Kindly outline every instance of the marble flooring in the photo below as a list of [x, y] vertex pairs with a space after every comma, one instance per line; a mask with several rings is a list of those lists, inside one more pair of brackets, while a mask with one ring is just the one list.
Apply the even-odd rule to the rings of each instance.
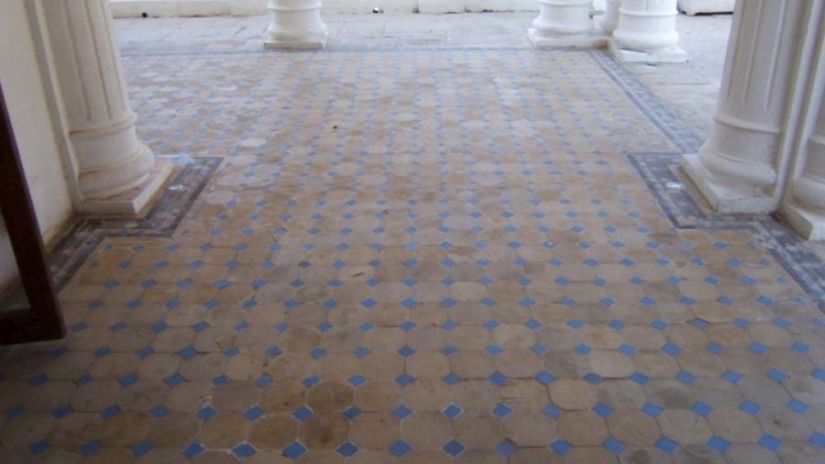
[[351, 43], [316, 52], [176, 48], [132, 49], [123, 56], [142, 139], [158, 153], [221, 160], [202, 192], [170, 213], [182, 216], [167, 233], [107, 235], [85, 255], [61, 293], [71, 334], [65, 340], [6, 349], [0, 362], [0, 454], [4, 463], [389, 463], [825, 463], [825, 328], [822, 262], [780, 224], [765, 217], [714, 218], [693, 201], [673, 169], [679, 155], [702, 141], [628, 71], [602, 52], [540, 51], [524, 46], [473, 47]]

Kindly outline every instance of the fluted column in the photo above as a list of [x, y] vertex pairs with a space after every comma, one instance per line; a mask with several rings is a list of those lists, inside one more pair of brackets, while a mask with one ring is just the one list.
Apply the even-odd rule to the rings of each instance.
[[321, 10], [322, 4], [320, 0], [269, 0], [268, 7], [270, 14], [270, 23], [266, 33], [267, 37], [264, 43], [264, 48], [281, 49], [317, 49], [322, 48], [326, 45], [328, 34], [327, 28], [321, 17]]
[[781, 210], [783, 215], [798, 232], [807, 238], [814, 240], [825, 240], [825, 32], [825, 1], [819, 0], [810, 15], [819, 15], [817, 30], [808, 32], [817, 38], [817, 56], [811, 66], [811, 77], [807, 94], [807, 104], [800, 123], [798, 132], [799, 138], [794, 152], [788, 185]]
[[153, 152], [139, 140], [135, 131], [136, 116], [131, 108], [122, 71], [118, 48], [115, 42], [113, 23], [107, 0], [48, 0], [43, 3], [52, 62], [64, 116], [65, 127], [77, 169], [79, 196], [82, 202], [79, 209], [91, 212], [136, 214], [148, 201], [161, 184], [171, 168], [157, 169]]
[[675, 25], [677, 14], [677, 0], [622, 0], [619, 9], [618, 25], [612, 34], [611, 51], [619, 59], [623, 61], [668, 62], [681, 62], [686, 61], [686, 53], [678, 46], [679, 38]]
[[603, 31], [608, 35], [612, 35], [618, 25], [619, 19], [619, 11], [621, 0], [606, 0], [604, 17], [600, 24]]
[[528, 32], [529, 37], [533, 44], [539, 47], [595, 47], [604, 45], [606, 41], [605, 37], [597, 32], [590, 16], [592, 7], [592, 0], [539, 0], [539, 13]]
[[695, 184], [713, 208], [721, 212], [771, 212], [777, 208], [778, 173], [786, 157], [782, 156], [782, 138], [798, 61], [798, 55], [803, 39], [801, 35], [803, 12], [806, 3], [795, 0], [748, 0], [737, 1], [717, 108], [710, 134], [697, 155], [687, 155], [683, 165], [688, 176]]

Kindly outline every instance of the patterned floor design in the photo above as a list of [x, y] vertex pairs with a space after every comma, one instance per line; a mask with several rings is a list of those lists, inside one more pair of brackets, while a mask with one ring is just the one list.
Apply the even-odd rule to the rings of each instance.
[[770, 217], [707, 218], [692, 201], [672, 168], [679, 153], [694, 150], [700, 142], [604, 53], [544, 51], [523, 48], [341, 49], [308, 53], [134, 53], [124, 57], [142, 138], [158, 153], [185, 153], [196, 158], [223, 158], [203, 192], [171, 208], [186, 214], [170, 238], [154, 234], [112, 237], [75, 257], [77, 272], [61, 292], [72, 331], [65, 341], [9, 349], [0, 365], [0, 449], [5, 462], [277, 463], [281, 462], [642, 463], [825, 463], [825, 321], [821, 312], [822, 262]]

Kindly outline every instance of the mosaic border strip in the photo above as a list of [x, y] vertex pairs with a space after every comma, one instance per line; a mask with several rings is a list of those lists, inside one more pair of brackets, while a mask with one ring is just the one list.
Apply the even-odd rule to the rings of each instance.
[[138, 219], [114, 218], [101, 219], [95, 218], [82, 219], [75, 223], [51, 251], [49, 258], [54, 281], [58, 290], [63, 288], [71, 279], [80, 267], [103, 240], [112, 237], [171, 237], [222, 161], [221, 157], [190, 157], [185, 154], [175, 156], [158, 156], [159, 159], [170, 161], [181, 168], [165, 189], [163, 196], [145, 217]]
[[744, 229], [752, 232], [786, 271], [817, 304], [820, 310], [825, 311], [825, 264], [789, 226], [785, 225], [777, 216], [748, 214], [714, 214], [709, 216], [704, 212], [677, 173], [683, 153], [696, 153], [703, 141], [676, 116], [665, 108], [652, 92], [619, 63], [603, 51], [595, 51], [590, 53], [599, 65], [636, 105], [679, 149], [681, 153], [627, 153], [629, 160], [676, 229]]

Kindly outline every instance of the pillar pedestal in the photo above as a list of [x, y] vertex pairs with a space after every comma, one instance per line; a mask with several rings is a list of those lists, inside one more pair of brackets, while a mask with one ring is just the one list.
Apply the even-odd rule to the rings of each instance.
[[528, 37], [535, 46], [542, 48], [592, 48], [604, 46], [608, 39], [596, 29], [590, 16], [592, 4], [592, 0], [539, 0], [539, 13], [528, 32]]
[[327, 27], [321, 18], [321, 9], [322, 5], [319, 0], [269, 0], [268, 7], [270, 14], [270, 23], [266, 33], [266, 39], [264, 43], [264, 48], [271, 49], [320, 49], [326, 46], [328, 35]]
[[171, 166], [158, 164], [152, 151], [138, 139], [135, 130], [136, 116], [131, 109], [118, 49], [114, 39], [114, 28], [108, 0], [53, 0], [42, 3], [48, 29], [49, 46], [64, 116], [63, 122], [72, 155], [80, 204], [75, 206], [82, 212], [112, 214], [139, 215], [163, 184], [171, 172]]
[[675, 23], [678, 13], [676, 9], [676, 0], [660, 0], [656, 1], [642, 0], [622, 0], [619, 9], [619, 16], [618, 25], [613, 32], [613, 39], [609, 48], [612, 54], [620, 61], [633, 62], [665, 62], [674, 63], [687, 61], [687, 55], [678, 45], [679, 37], [675, 27]]
[[[787, 189], [780, 212], [796, 231], [809, 240], [825, 240], [825, 38], [820, 32], [817, 36], [817, 55], [811, 67], [812, 76], [806, 97], [809, 102], [804, 111], [799, 131], [800, 140], [794, 153], [794, 160]], [[820, 27], [825, 26], [825, 6], [820, 2], [818, 12], [822, 20]]]
[[710, 134], [697, 155], [686, 155], [683, 164], [684, 171], [714, 209], [720, 212], [769, 213], [777, 209], [782, 186], [779, 177], [786, 159], [783, 146], [783, 137], [787, 111], [796, 74], [797, 53], [803, 40], [798, 33], [805, 2], [780, 2], [772, 0], [749, 0], [737, 4], [729, 42], [719, 99]]

